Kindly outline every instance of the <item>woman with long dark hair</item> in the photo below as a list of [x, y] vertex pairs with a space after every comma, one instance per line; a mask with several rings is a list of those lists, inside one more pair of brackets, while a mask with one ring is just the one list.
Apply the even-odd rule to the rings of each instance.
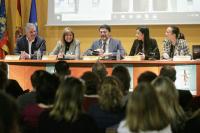
[[158, 42], [154, 39], [150, 38], [149, 32], [149, 28], [144, 26], [143, 26], [136, 28], [136, 35], [137, 39], [135, 40], [134, 41], [129, 55], [131, 56], [136, 55], [142, 55], [143, 59], [147, 59], [145, 60], [152, 59], [160, 59], [160, 55], [157, 43]]

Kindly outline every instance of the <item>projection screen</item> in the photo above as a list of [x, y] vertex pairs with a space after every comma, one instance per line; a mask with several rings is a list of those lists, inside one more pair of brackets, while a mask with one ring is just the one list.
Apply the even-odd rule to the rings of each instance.
[[48, 0], [48, 18], [47, 25], [53, 26], [66, 25], [98, 25], [102, 24], [119, 25], [146, 25], [169, 24], [200, 24], [200, 0]]

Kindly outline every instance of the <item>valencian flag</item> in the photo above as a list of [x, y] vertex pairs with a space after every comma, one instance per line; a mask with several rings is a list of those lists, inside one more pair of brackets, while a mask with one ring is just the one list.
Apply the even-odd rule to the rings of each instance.
[[5, 54], [8, 54], [9, 50], [7, 45], [8, 41], [8, 38], [6, 28], [6, 13], [5, 4], [5, 0], [0, 0], [0, 57], [1, 59], [4, 58]]
[[34, 23], [36, 25], [36, 29], [38, 33], [37, 17], [37, 13], [36, 6], [36, 1], [34, 0], [32, 0], [30, 13], [29, 20], [30, 23]]
[[20, 0], [17, 0], [17, 8], [16, 21], [16, 25], [15, 40], [16, 40], [22, 36], [23, 34], [22, 23], [21, 8], [21, 4]]

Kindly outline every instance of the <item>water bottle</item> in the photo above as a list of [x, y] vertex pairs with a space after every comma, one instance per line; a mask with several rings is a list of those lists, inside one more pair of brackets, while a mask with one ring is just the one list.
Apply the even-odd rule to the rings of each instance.
[[120, 61], [119, 60], [121, 59], [120, 50], [117, 50], [116, 60]]
[[75, 60], [79, 60], [80, 56], [79, 53], [79, 49], [76, 48], [75, 51]]
[[38, 50], [37, 53], [37, 60], [41, 60], [41, 57], [42, 55], [40, 50]]

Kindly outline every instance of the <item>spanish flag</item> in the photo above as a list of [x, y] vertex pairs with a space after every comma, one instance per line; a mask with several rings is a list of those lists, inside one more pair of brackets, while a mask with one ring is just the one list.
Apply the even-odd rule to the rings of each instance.
[[22, 36], [23, 35], [22, 22], [21, 8], [21, 4], [20, 0], [17, 0], [17, 6], [16, 21], [16, 25], [15, 40], [16, 40]]
[[0, 0], [0, 59], [2, 59], [6, 56], [5, 55], [9, 53], [9, 50], [7, 45], [8, 43], [8, 35], [6, 29], [6, 13], [5, 4], [5, 0]]

